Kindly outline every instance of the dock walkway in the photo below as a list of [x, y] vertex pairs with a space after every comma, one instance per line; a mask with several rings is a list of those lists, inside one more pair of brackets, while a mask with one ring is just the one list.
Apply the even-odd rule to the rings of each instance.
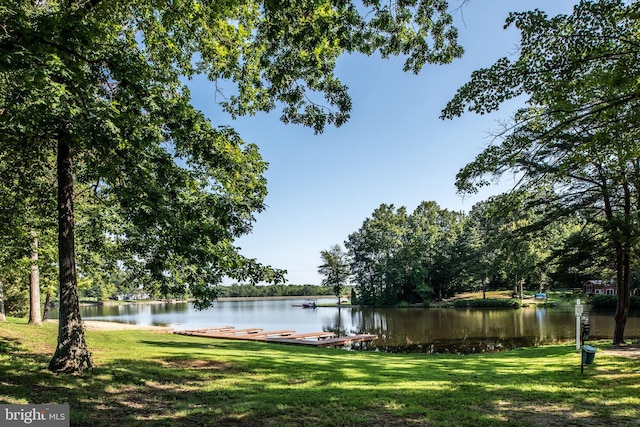
[[211, 338], [228, 339], [257, 341], [286, 344], [295, 345], [303, 345], [321, 347], [340, 347], [360, 342], [370, 342], [377, 339], [377, 335], [371, 335], [367, 334], [338, 337], [333, 333], [329, 332], [317, 332], [297, 334], [295, 330], [287, 330], [265, 331], [261, 328], [249, 328], [237, 329], [232, 326], [219, 327], [191, 330], [182, 330], [174, 331], [175, 334]]

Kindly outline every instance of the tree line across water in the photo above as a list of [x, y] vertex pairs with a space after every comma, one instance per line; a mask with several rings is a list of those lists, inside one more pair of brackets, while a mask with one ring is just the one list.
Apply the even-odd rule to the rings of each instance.
[[[599, 227], [590, 223], [579, 214], [569, 215], [543, 227], [545, 215], [537, 206], [528, 208], [523, 199], [518, 204], [512, 194], [493, 197], [474, 206], [469, 213], [455, 212], [441, 208], [434, 202], [423, 202], [411, 213], [404, 207], [382, 204], [364, 221], [358, 230], [348, 235], [343, 246], [335, 245], [321, 252], [323, 262], [318, 271], [326, 276], [322, 282], [328, 285], [353, 281], [359, 304], [386, 306], [423, 303], [450, 298], [459, 293], [506, 289], [512, 289], [515, 296], [560, 289], [581, 289], [584, 282], [593, 279], [615, 280], [614, 254], [608, 240]], [[633, 273], [630, 287], [632, 295], [639, 292], [640, 276], [635, 273], [640, 266], [640, 259], [633, 258], [631, 265]], [[546, 193], [536, 195], [543, 204]]]
[[281, 284], [261, 286], [257, 286], [249, 284], [232, 284], [232, 285], [221, 287], [220, 292], [220, 297], [267, 297], [290, 296], [312, 297], [315, 296], [326, 296], [333, 295], [332, 289], [322, 286], [307, 284], [300, 285], [292, 284]]

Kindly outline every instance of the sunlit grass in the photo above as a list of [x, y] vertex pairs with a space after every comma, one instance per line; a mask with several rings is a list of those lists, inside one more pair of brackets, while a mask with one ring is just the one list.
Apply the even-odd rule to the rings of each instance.
[[0, 323], [0, 403], [69, 403], [72, 409], [72, 425], [110, 426], [243, 425], [313, 426], [368, 425], [489, 425], [615, 425], [634, 424], [640, 417], [640, 361], [608, 356], [599, 351], [594, 365], [586, 366], [584, 374], [580, 374], [580, 354], [570, 345], [520, 349], [503, 353], [462, 356], [452, 355], [392, 354], [298, 347], [273, 344], [217, 340], [145, 331], [87, 331], [87, 339], [97, 365], [92, 372], [78, 376], [55, 375], [45, 370], [56, 341], [57, 327], [51, 323], [40, 327], [27, 326], [23, 320], [10, 319], [8, 323]]

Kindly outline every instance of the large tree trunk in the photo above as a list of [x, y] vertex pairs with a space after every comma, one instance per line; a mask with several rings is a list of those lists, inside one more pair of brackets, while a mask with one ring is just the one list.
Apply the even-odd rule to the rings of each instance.
[[628, 244], [624, 244], [624, 248], [618, 256], [617, 269], [618, 267], [617, 278], [617, 298], [616, 311], [614, 316], [615, 322], [615, 326], [613, 340], [613, 345], [624, 344], [624, 332], [630, 306], [630, 281], [631, 277], [630, 254], [630, 248]]
[[0, 321], [6, 321], [5, 310], [4, 303], [3, 284], [2, 280], [0, 278]]
[[57, 163], [58, 189], [58, 240], [60, 297], [58, 342], [55, 353], [49, 365], [49, 369], [55, 372], [71, 373], [80, 372], [92, 368], [91, 355], [87, 347], [80, 312], [75, 261], [74, 230], [73, 185], [73, 178], [71, 148], [68, 140], [69, 136], [64, 132], [59, 137]]
[[45, 321], [49, 319], [51, 300], [51, 292], [47, 290], [46, 297], [44, 307], [43, 318], [42, 316], [43, 321]]
[[626, 324], [630, 303], [630, 288], [631, 270], [630, 265], [632, 233], [631, 208], [631, 198], [628, 183], [622, 183], [622, 187], [624, 194], [623, 216], [622, 221], [615, 221], [613, 206], [605, 175], [601, 172], [604, 209], [605, 215], [608, 223], [607, 230], [614, 248], [616, 257], [616, 278], [617, 298], [616, 311], [614, 316], [615, 324], [613, 339], [613, 345], [624, 344], [624, 331]]
[[38, 263], [38, 239], [34, 231], [30, 234], [32, 238], [31, 247], [30, 295], [30, 309], [29, 324], [40, 325], [42, 324], [40, 303], [40, 287]]
[[622, 187], [624, 191], [624, 221], [621, 229], [619, 233], [620, 237], [616, 243], [617, 291], [617, 298], [616, 311], [614, 316], [615, 324], [613, 343], [615, 345], [624, 343], [624, 331], [630, 306], [631, 255], [632, 239], [631, 202], [630, 193], [628, 185], [625, 182]]

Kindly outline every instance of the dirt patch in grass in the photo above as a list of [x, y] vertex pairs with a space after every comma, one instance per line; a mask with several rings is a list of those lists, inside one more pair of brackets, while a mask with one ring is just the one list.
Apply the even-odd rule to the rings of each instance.
[[602, 351], [604, 354], [635, 359], [640, 359], [640, 341], [636, 341], [636, 342], [629, 344], [618, 345], [612, 346]]
[[593, 414], [587, 411], [576, 411], [575, 408], [542, 402], [538, 405], [527, 402], [516, 403], [512, 402], [499, 401], [496, 406], [486, 413], [497, 420], [504, 422], [510, 421], [527, 425], [563, 426], [570, 425], [599, 426], [604, 424], [601, 419], [593, 418]]

